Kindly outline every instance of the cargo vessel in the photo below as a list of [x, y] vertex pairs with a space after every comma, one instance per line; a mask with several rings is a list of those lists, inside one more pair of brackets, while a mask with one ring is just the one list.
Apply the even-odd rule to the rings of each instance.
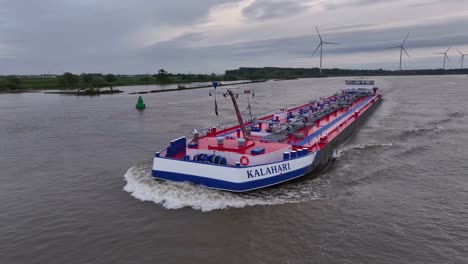
[[278, 184], [321, 171], [334, 159], [338, 146], [346, 141], [382, 100], [382, 93], [374, 84], [374, 79], [345, 80], [346, 87], [335, 94], [299, 105], [281, 109], [277, 111], [244, 121], [239, 110], [236, 99], [240, 94], [254, 97], [254, 92], [250, 90], [233, 89], [217, 90], [215, 82], [210, 95], [221, 95], [231, 98], [237, 118], [237, 123], [192, 131], [193, 138], [182, 137], [172, 140], [168, 146], [154, 155], [152, 176], [157, 179], [198, 184], [210, 188], [234, 192], [245, 192]]

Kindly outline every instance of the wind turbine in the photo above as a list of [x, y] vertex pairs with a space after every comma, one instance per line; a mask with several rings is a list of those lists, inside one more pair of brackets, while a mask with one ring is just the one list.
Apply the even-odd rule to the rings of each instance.
[[320, 42], [317, 47], [314, 51], [312, 55], [313, 56], [317, 51], [320, 47], [320, 75], [322, 72], [322, 62], [323, 48], [323, 44], [329, 44], [338, 45], [338, 43], [328, 42], [323, 41], [320, 34], [318, 29], [316, 25], [316, 30], [318, 34], [320, 41]]
[[452, 46], [448, 46], [450, 47], [444, 52], [438, 53], [433, 53], [436, 54], [442, 54], [444, 55], [443, 66], [443, 70], [445, 70], [446, 60], [447, 59], [450, 63], [450, 60], [448, 56], [447, 57], [447, 52], [449, 51]]
[[467, 55], [468, 55], [468, 54], [464, 54], [460, 51], [457, 49], [457, 50], [461, 55], [461, 60], [460, 58], [461, 65], [461, 69], [465, 68], [464, 67], [464, 64], [463, 66], [464, 62], [464, 56]]
[[404, 40], [401, 44], [397, 46], [391, 47], [389, 48], [400, 48], [400, 58], [399, 67], [400, 73], [402, 70], [402, 57], [404, 51], [405, 53], [408, 57], [410, 57], [407, 51], [405, 50], [404, 45], [405, 45], [407, 40], [410, 33], [408, 32]]

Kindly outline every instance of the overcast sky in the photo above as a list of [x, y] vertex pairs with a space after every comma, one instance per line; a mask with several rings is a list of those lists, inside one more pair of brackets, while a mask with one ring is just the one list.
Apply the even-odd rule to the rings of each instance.
[[222, 73], [226, 70], [241, 67], [279, 66], [284, 67], [319, 67], [319, 56], [312, 54], [319, 42], [314, 26], [318, 26], [324, 41], [337, 42], [341, 44], [324, 46], [324, 68], [373, 68], [398, 69], [399, 50], [386, 47], [401, 45], [406, 33], [410, 32], [406, 47], [411, 57], [404, 57], [403, 68], [441, 68], [443, 57], [432, 53], [442, 52], [453, 45], [448, 54], [451, 59], [447, 68], [458, 68], [461, 56], [456, 49], [468, 54], [468, 0], [296, 0], [68, 0], [0, 0], [0, 74], [30, 74], [75, 72], [129, 73], [153, 73], [162, 68], [172, 72], [195, 73]]

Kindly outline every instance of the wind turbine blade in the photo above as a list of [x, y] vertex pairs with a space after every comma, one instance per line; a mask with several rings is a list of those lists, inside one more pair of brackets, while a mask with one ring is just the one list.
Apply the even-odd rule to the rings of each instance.
[[317, 26], [316, 27], [316, 31], [317, 31], [321, 44], [323, 42], [320, 34]]
[[447, 53], [450, 49], [452, 46], [453, 45], [449, 46], [449, 47], [446, 51], [445, 53]]
[[403, 46], [402, 45], [402, 50], [405, 52], [408, 57], [410, 57], [410, 56]]
[[410, 33], [408, 32], [403, 42], [402, 41], [402, 46], [404, 46], [407, 40]]
[[445, 56], [449, 62], [450, 62], [450, 61], [449, 57], [445, 54]]
[[323, 44], [328, 44], [339, 45], [339, 43], [329, 42], [323, 42]]
[[464, 54], [462, 52], [457, 49], [456, 49], [463, 57]]
[[316, 49], [315, 49], [312, 55], [313, 56], [320, 47], [322, 44], [321, 42], [320, 45], [319, 43]]
[[392, 47], [388, 47], [387, 49], [400, 48], [402, 46], [394, 46]]
[[439, 53], [432, 53], [435, 54], [447, 54], [443, 52]]

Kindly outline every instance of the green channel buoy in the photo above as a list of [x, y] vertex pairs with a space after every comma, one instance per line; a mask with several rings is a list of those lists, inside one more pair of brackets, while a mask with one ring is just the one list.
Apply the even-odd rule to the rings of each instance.
[[143, 101], [142, 97], [140, 95], [139, 97], [136, 105], [136, 109], [144, 109], [146, 106]]

